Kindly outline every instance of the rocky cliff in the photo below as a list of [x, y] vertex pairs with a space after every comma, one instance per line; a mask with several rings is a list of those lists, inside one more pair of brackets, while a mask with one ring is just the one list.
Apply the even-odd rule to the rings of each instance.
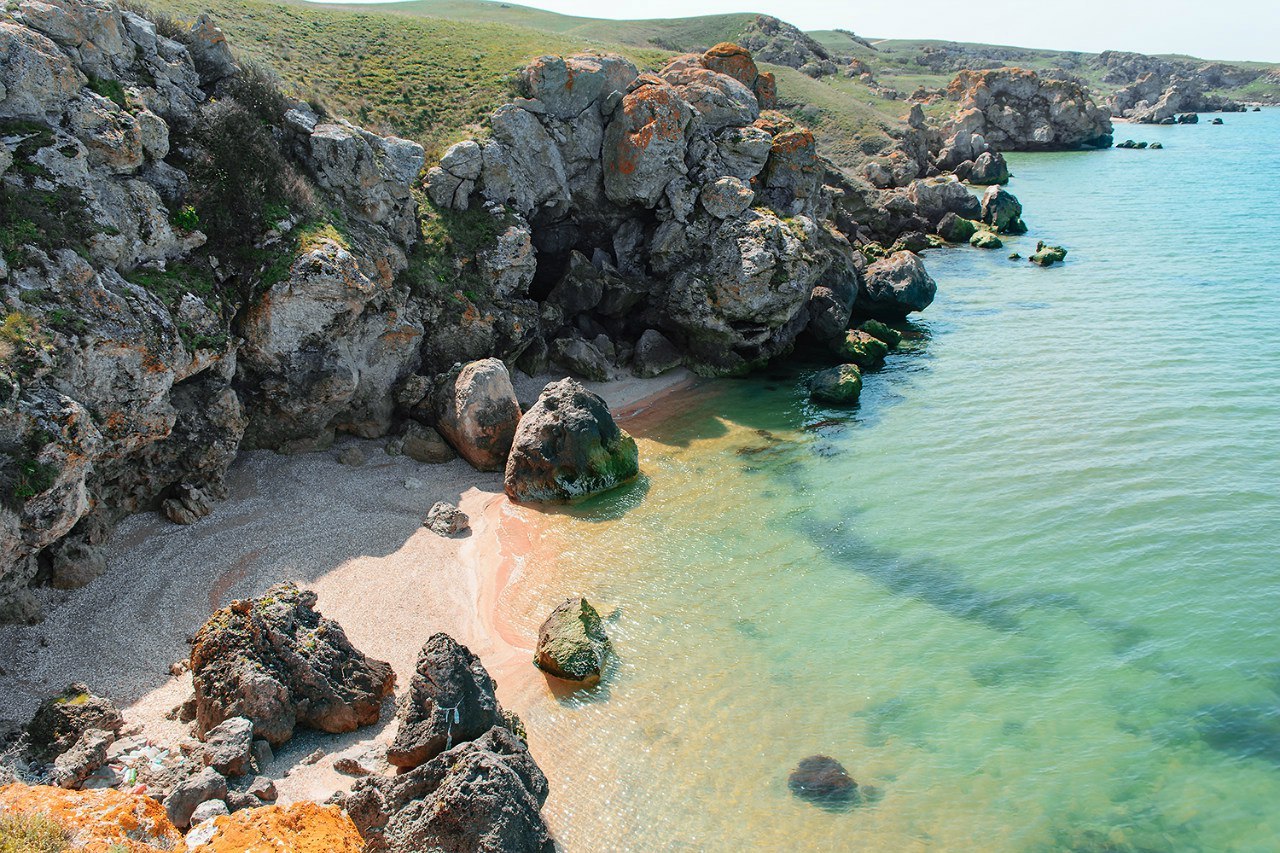
[[928, 303], [864, 286], [864, 252], [906, 230], [929, 227], [906, 196], [891, 198], [836, 171], [819, 156], [813, 134], [775, 111], [775, 82], [743, 47], [727, 44], [676, 58], [654, 75], [608, 54], [542, 57], [519, 73], [519, 95], [492, 114], [481, 137], [455, 145], [422, 177], [426, 157], [418, 143], [372, 133], [281, 94], [267, 71], [237, 61], [218, 27], [206, 17], [189, 26], [150, 20], [109, 0], [22, 0], [0, 17], [0, 299], [5, 314], [0, 335], [0, 620], [39, 619], [34, 584], [73, 589], [105, 570], [98, 547], [124, 514], [157, 509], [179, 524], [196, 521], [225, 495], [224, 473], [241, 448], [301, 451], [325, 448], [339, 432], [371, 438], [436, 424], [432, 395], [453, 364], [494, 356], [534, 373], [548, 366], [598, 380], [630, 369], [645, 375], [681, 362], [707, 374], [743, 373], [789, 351], [802, 336], [827, 347], [839, 344], [853, 314], [900, 314]]

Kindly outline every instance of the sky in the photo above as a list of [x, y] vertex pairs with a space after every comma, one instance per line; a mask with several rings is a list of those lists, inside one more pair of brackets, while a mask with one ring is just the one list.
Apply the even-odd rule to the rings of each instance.
[[1114, 49], [1151, 53], [1183, 53], [1205, 58], [1280, 62], [1280, 0], [1069, 0], [989, 0], [967, 5], [948, 0], [873, 0], [869, 2], [831, 2], [827, 0], [609, 0], [524, 0], [520, 4], [568, 14], [613, 18], [673, 17], [745, 11], [769, 13], [807, 30], [846, 28], [868, 37], [941, 39], [1092, 52]]

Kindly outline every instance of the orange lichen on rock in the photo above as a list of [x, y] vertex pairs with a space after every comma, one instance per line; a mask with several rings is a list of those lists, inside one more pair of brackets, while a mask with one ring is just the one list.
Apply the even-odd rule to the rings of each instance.
[[796, 126], [794, 121], [782, 113], [770, 110], [762, 113], [753, 124], [754, 127], [761, 129], [774, 136], [794, 129]]
[[734, 43], [722, 42], [709, 49], [703, 56], [704, 65], [711, 70], [735, 78], [749, 89], [754, 88], [759, 72], [750, 51]]
[[70, 790], [45, 786], [31, 786], [15, 783], [0, 788], [0, 813], [23, 814], [41, 814], [65, 830], [74, 848], [89, 853], [114, 853], [121, 849], [134, 853], [151, 853], [156, 850], [178, 853], [184, 849], [183, 836], [169, 819], [163, 806], [148, 796], [126, 793], [112, 789]]
[[310, 802], [299, 802], [287, 807], [268, 806], [216, 817], [212, 834], [207, 840], [193, 838], [187, 853], [310, 853], [362, 853], [364, 842], [350, 817], [337, 806], [325, 806]]
[[661, 80], [650, 75], [641, 75], [641, 84], [625, 97], [622, 103], [622, 120], [628, 131], [619, 137], [611, 164], [620, 174], [632, 174], [637, 167], [640, 156], [655, 140], [676, 141], [682, 138], [686, 119], [685, 110], [675, 89]]
[[777, 108], [777, 87], [775, 75], [771, 72], [761, 72], [755, 81], [754, 90], [759, 106], [763, 111]]
[[816, 141], [812, 132], [805, 128], [795, 128], [775, 135], [771, 150], [772, 154], [790, 155], [810, 149], [814, 150], [816, 157]]

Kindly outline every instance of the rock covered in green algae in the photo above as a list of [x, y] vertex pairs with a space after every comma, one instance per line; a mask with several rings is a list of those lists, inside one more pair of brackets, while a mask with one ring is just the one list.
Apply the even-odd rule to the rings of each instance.
[[541, 626], [534, 661], [537, 667], [547, 673], [562, 679], [589, 684], [598, 682], [604, 667], [609, 645], [601, 617], [585, 598], [570, 598], [557, 606]]
[[864, 322], [858, 326], [859, 330], [872, 336], [884, 343], [890, 350], [894, 349], [902, 342], [902, 333], [880, 321], [872, 319]]
[[1003, 247], [1003, 243], [996, 234], [991, 231], [986, 230], [982, 230], [973, 234], [969, 242], [972, 246], [982, 249], [998, 249]]
[[1041, 241], [1037, 243], [1037, 251], [1031, 256], [1029, 260], [1034, 263], [1043, 267], [1048, 267], [1055, 263], [1064, 261], [1067, 254], [1067, 249], [1059, 246], [1050, 246]]
[[881, 363], [887, 354], [889, 349], [886, 343], [866, 331], [858, 330], [850, 330], [837, 348], [837, 354], [841, 357], [863, 369], [873, 368]]
[[504, 488], [511, 500], [549, 502], [574, 500], [606, 491], [633, 479], [639, 474], [638, 449], [634, 439], [616, 424], [604, 400], [571, 378], [547, 384], [538, 400], [520, 420], [505, 471]]
[[938, 233], [942, 238], [951, 243], [960, 243], [967, 242], [977, 229], [977, 224], [973, 220], [962, 217], [949, 212], [940, 222], [937, 229]]
[[817, 401], [836, 404], [851, 404], [858, 400], [862, 386], [861, 370], [855, 364], [845, 364], [825, 369], [813, 375], [809, 381], [809, 389], [811, 398]]
[[1027, 229], [1021, 218], [1022, 206], [1016, 196], [999, 186], [992, 186], [984, 193], [981, 204], [981, 220], [997, 232], [1003, 234], [1024, 234]]

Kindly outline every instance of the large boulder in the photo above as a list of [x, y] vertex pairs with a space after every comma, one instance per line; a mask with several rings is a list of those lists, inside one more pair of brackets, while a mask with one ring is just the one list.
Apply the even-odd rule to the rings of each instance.
[[1021, 218], [1022, 206], [1016, 197], [1000, 186], [990, 186], [983, 195], [981, 203], [981, 221], [989, 225], [998, 233], [1017, 234], [1025, 233], [1027, 229]]
[[164, 799], [163, 804], [171, 822], [180, 828], [186, 828], [191, 824], [193, 815], [198, 807], [206, 803], [220, 800], [224, 801], [228, 794], [227, 779], [211, 767], [207, 768], [180, 781]]
[[647, 329], [637, 341], [633, 358], [633, 370], [639, 377], [655, 377], [683, 365], [683, 356], [671, 341], [655, 329]]
[[340, 799], [366, 842], [365, 853], [419, 853], [433, 850], [484, 853], [553, 853], [555, 846], [539, 811], [548, 794], [546, 779], [531, 757], [523, 741], [507, 729], [496, 726], [479, 738], [458, 745], [420, 766], [396, 776], [369, 776], [356, 781], [350, 794]]
[[202, 754], [202, 758], [205, 764], [224, 776], [233, 777], [244, 775], [252, 769], [254, 724], [246, 717], [232, 717], [224, 721], [206, 733]]
[[603, 492], [629, 481], [639, 475], [638, 448], [633, 438], [617, 426], [604, 400], [571, 378], [547, 384], [534, 405], [521, 417], [505, 470], [504, 485], [507, 496], [516, 501], [568, 501]]
[[584, 597], [567, 599], [556, 607], [540, 627], [534, 662], [539, 669], [561, 679], [588, 684], [597, 683], [602, 675], [610, 645], [600, 615]]
[[458, 367], [447, 376], [436, 394], [437, 429], [461, 455], [477, 469], [483, 471], [502, 471], [522, 414], [505, 363], [495, 358], [487, 358]]
[[420, 652], [414, 675], [398, 712], [399, 729], [387, 753], [387, 760], [396, 767], [411, 770], [459, 743], [476, 739], [493, 727], [504, 725], [502, 711], [495, 695], [495, 685], [477, 656], [446, 633], [437, 633], [427, 640]]
[[936, 282], [929, 276], [920, 257], [912, 252], [902, 251], [875, 262], [868, 267], [857, 305], [871, 314], [891, 319], [903, 317], [909, 313], [923, 310], [932, 303], [937, 291]]
[[196, 704], [195, 729], [201, 737], [229, 718], [241, 716], [253, 721], [254, 735], [277, 747], [291, 738], [297, 725], [332, 733], [348, 732], [377, 721], [383, 699], [392, 693], [395, 676], [389, 664], [368, 657], [352, 646], [340, 625], [315, 611], [316, 594], [289, 583], [275, 585], [259, 598], [239, 600], [213, 614], [195, 636], [190, 657]]
[[974, 161], [968, 172], [966, 180], [970, 183], [980, 185], [1000, 185], [1007, 184], [1011, 176], [1006, 160], [1002, 153], [986, 151], [979, 155]]
[[918, 215], [926, 221], [931, 228], [936, 228], [947, 214], [951, 214], [968, 219], [975, 219], [981, 214], [981, 206], [978, 199], [953, 176], [939, 176], [939, 177], [916, 179], [906, 189], [907, 198], [915, 205]]

